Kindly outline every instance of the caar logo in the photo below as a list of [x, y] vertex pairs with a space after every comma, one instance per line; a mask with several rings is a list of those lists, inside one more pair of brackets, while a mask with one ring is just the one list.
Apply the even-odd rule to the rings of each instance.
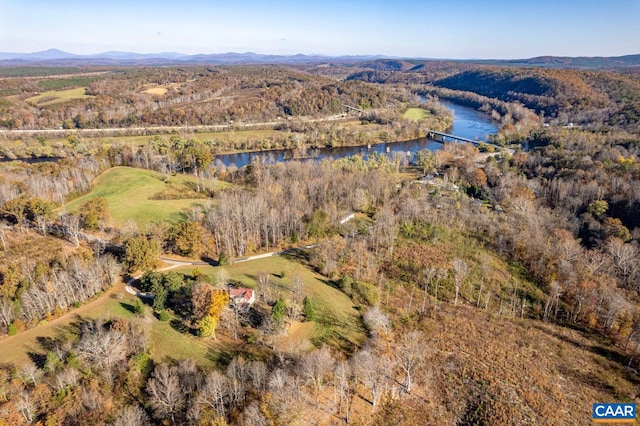
[[636, 416], [636, 403], [594, 403], [592, 409], [592, 418], [594, 422], [598, 423], [615, 422], [619, 423], [623, 422], [627, 422], [631, 423], [635, 422]]

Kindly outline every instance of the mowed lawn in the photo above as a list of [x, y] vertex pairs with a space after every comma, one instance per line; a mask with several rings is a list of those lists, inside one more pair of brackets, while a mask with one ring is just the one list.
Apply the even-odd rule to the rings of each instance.
[[414, 121], [418, 121], [426, 118], [430, 116], [431, 114], [430, 112], [424, 109], [420, 108], [409, 108], [403, 113], [403, 118], [409, 120]]
[[[95, 197], [104, 197], [107, 201], [108, 207], [112, 222], [116, 226], [121, 227], [130, 219], [134, 220], [140, 229], [144, 230], [150, 222], [162, 222], [177, 223], [186, 219], [188, 210], [195, 206], [204, 204], [206, 198], [195, 198], [201, 195], [194, 191], [195, 182], [192, 177], [183, 175], [169, 176], [164, 182], [162, 174], [152, 171], [126, 167], [115, 167], [106, 171], [95, 179], [93, 191], [70, 202], [66, 207], [70, 212], [76, 210], [85, 202]], [[151, 199], [161, 194], [170, 195], [174, 197], [186, 197], [179, 199]]]
[[85, 94], [85, 86], [72, 89], [55, 91], [47, 91], [26, 99], [26, 102], [30, 103], [36, 106], [45, 106], [64, 102], [77, 99], [84, 99], [94, 97]]
[[[200, 272], [210, 276], [214, 282], [220, 270], [224, 269], [230, 279], [240, 282], [251, 288], [257, 288], [257, 273], [266, 272], [270, 274], [271, 290], [273, 297], [291, 298], [293, 296], [292, 283], [294, 277], [299, 276], [302, 281], [302, 297], [308, 296], [311, 300], [316, 309], [316, 316], [313, 327], [304, 326], [306, 338], [317, 345], [324, 343], [349, 353], [362, 345], [366, 339], [366, 332], [359, 311], [355, 309], [350, 298], [330, 284], [327, 278], [294, 261], [279, 255], [266, 258], [219, 267], [197, 267]], [[177, 270], [189, 274], [195, 267], [191, 266]], [[280, 276], [284, 271], [285, 277]]]

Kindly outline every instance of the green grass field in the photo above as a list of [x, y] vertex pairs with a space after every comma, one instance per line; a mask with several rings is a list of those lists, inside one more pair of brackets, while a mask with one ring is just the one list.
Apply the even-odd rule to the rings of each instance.
[[[154, 318], [149, 320], [151, 324], [150, 333], [150, 342], [152, 358], [157, 362], [169, 362], [187, 358], [192, 359], [201, 367], [213, 367], [219, 362], [225, 365], [235, 356], [234, 348], [229, 343], [221, 340], [203, 339], [182, 331], [177, 330], [172, 324], [172, 321], [162, 322]], [[173, 323], [180, 323], [176, 319]]]
[[51, 91], [47, 91], [35, 96], [26, 99], [26, 102], [30, 103], [35, 106], [45, 106], [69, 101], [79, 99], [84, 99], [94, 97], [85, 94], [85, 87], [72, 88], [74, 89]]
[[403, 113], [403, 118], [409, 120], [414, 121], [418, 121], [426, 118], [432, 115], [431, 114], [430, 112], [421, 108], [409, 108]]
[[79, 333], [79, 325], [83, 322], [98, 318], [106, 320], [119, 317], [130, 318], [134, 315], [126, 306], [133, 306], [136, 297], [123, 292], [123, 297], [119, 300], [112, 295], [103, 296], [93, 302], [84, 305], [69, 315], [49, 323], [44, 323], [35, 328], [20, 332], [14, 336], [4, 336], [0, 341], [0, 364], [12, 364], [20, 366], [29, 362], [30, 358], [29, 354], [45, 355], [45, 350], [40, 343], [49, 338], [56, 338], [62, 336]]
[[[359, 312], [355, 309], [351, 300], [342, 292], [330, 285], [327, 278], [294, 261], [282, 256], [273, 256], [267, 258], [220, 267], [198, 267], [201, 273], [211, 276], [214, 281], [220, 269], [224, 269], [231, 280], [236, 280], [251, 288], [257, 287], [256, 275], [260, 272], [266, 272], [270, 274], [272, 286], [272, 293], [274, 297], [292, 298], [292, 280], [296, 275], [300, 276], [303, 286], [303, 297], [308, 295], [316, 309], [316, 317], [313, 327], [304, 327], [308, 333], [306, 337], [317, 345], [325, 343], [346, 352], [351, 352], [362, 345], [366, 339], [366, 333]], [[177, 270], [188, 274], [195, 268], [191, 266]], [[280, 278], [281, 272], [285, 272], [285, 278]]]
[[[94, 183], [94, 188], [90, 193], [78, 198], [67, 204], [66, 208], [70, 211], [77, 210], [81, 204], [95, 197], [100, 196], [106, 198], [112, 221], [115, 226], [123, 226], [128, 219], [134, 220], [140, 229], [144, 230], [149, 223], [164, 221], [171, 223], [177, 223], [187, 219], [186, 214], [191, 207], [204, 204], [205, 198], [195, 198], [201, 195], [194, 191], [195, 183], [193, 177], [181, 175], [169, 176], [165, 183], [162, 179], [163, 175], [157, 172], [127, 167], [116, 167], [108, 170], [99, 176]], [[160, 194], [175, 198], [179, 196], [186, 197], [181, 199], [152, 199]], [[220, 187], [225, 185], [219, 182]]]

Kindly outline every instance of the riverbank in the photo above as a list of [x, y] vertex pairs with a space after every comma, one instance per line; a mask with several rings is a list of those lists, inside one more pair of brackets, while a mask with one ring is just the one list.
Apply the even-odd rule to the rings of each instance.
[[[448, 102], [443, 104], [454, 114], [453, 125], [450, 129], [441, 128], [443, 122], [430, 120], [412, 124], [413, 130], [394, 131], [393, 137], [388, 126], [344, 117], [337, 128], [322, 130], [298, 127], [313, 123], [320, 124], [320, 119], [311, 119], [305, 122], [269, 123], [259, 123], [263, 126], [276, 124], [284, 129], [238, 130], [235, 126], [232, 130], [209, 133], [186, 133], [197, 129], [192, 126], [180, 128], [184, 132], [176, 134], [112, 137], [101, 137], [94, 139], [84, 139], [76, 137], [82, 130], [68, 131], [66, 139], [48, 141], [42, 137], [30, 144], [29, 141], [17, 140], [12, 145], [13, 152], [8, 152], [8, 146], [0, 147], [0, 162], [21, 161], [28, 163], [55, 162], [67, 157], [63, 155], [55, 156], [55, 152], [66, 153], [69, 144], [74, 146], [73, 155], [93, 155], [101, 146], [124, 142], [133, 143], [139, 146], [162, 141], [166, 137], [179, 137], [199, 140], [211, 148], [214, 155], [214, 164], [242, 167], [256, 160], [269, 163], [293, 160], [321, 160], [325, 158], [335, 159], [357, 155], [363, 156], [401, 153], [409, 156], [422, 149], [436, 150], [442, 147], [440, 143], [423, 138], [415, 138], [416, 133], [425, 136], [428, 129], [440, 131], [448, 130], [454, 134], [476, 140], [479, 135], [483, 137], [497, 131], [497, 127], [488, 116], [470, 108]], [[326, 134], [336, 134], [335, 139], [327, 139]], [[15, 152], [24, 152], [30, 155], [17, 156]], [[440, 126], [426, 128], [428, 123]], [[326, 118], [332, 122], [337, 116]], [[401, 136], [410, 132], [412, 136]]]

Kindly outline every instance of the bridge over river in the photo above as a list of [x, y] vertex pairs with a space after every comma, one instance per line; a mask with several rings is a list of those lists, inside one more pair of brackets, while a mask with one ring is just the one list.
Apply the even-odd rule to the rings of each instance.
[[472, 139], [460, 136], [458, 136], [446, 133], [433, 130], [427, 130], [427, 138], [441, 142], [447, 142], [447, 138], [448, 138], [455, 142], [467, 142], [476, 145], [480, 143], [485, 143], [485, 142]]
[[494, 148], [499, 150], [503, 148], [494, 144], [483, 141], [476, 140], [464, 137], [446, 133], [433, 130], [427, 130], [427, 138], [441, 142], [447, 142], [447, 138], [454, 142], [462, 142], [471, 143], [476, 146], [481, 144], [494, 147]]

